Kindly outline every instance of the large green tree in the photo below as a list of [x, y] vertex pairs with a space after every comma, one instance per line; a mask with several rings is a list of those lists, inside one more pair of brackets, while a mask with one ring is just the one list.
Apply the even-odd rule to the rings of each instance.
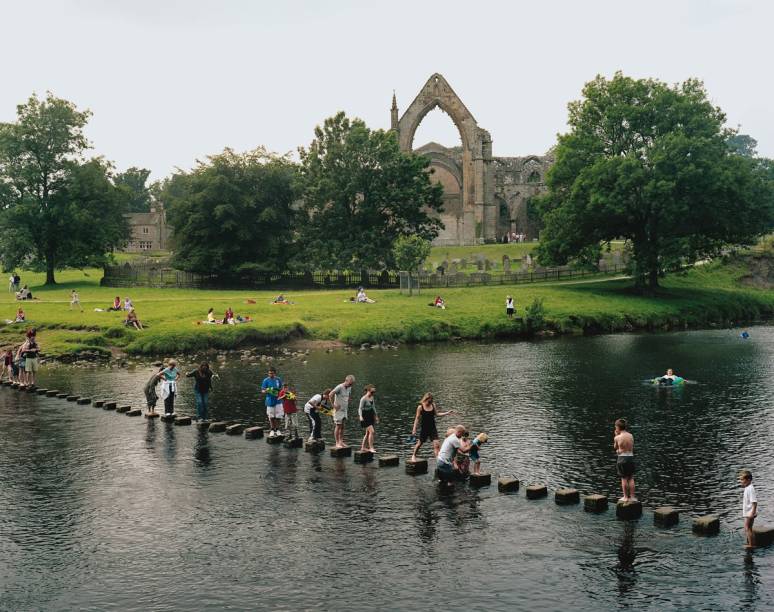
[[148, 179], [150, 175], [150, 170], [136, 167], [131, 167], [123, 172], [115, 174], [114, 179], [115, 185], [125, 190], [129, 199], [129, 212], [149, 212], [151, 207], [151, 192], [147, 184]]
[[5, 267], [23, 265], [46, 271], [46, 284], [55, 284], [55, 271], [67, 266], [95, 265], [104, 262], [107, 253], [125, 243], [130, 231], [123, 215], [127, 210], [127, 197], [110, 180], [111, 166], [100, 158], [85, 160], [83, 154], [89, 145], [82, 131], [90, 115], [90, 111], [79, 111], [71, 102], [49, 95], [43, 101], [34, 95], [25, 103], [17, 106], [17, 121], [0, 125], [0, 246]]
[[349, 120], [342, 111], [315, 128], [315, 138], [308, 149], [300, 149], [305, 220], [300, 225], [300, 251], [306, 266], [331, 269], [381, 269], [394, 266], [393, 245], [398, 236], [415, 235], [431, 241], [443, 226], [436, 214], [442, 210], [442, 186], [431, 182], [428, 170], [429, 162], [425, 157], [402, 152], [393, 133], [380, 130], [371, 131], [360, 119]]
[[625, 238], [631, 247], [633, 272], [639, 287], [657, 288], [660, 274], [678, 265], [718, 253], [725, 245], [749, 245], [761, 234], [771, 230], [774, 211], [771, 186], [757, 161], [735, 153], [727, 143], [732, 132], [723, 128], [725, 117], [721, 110], [710, 103], [702, 83], [692, 79], [674, 87], [652, 79], [632, 79], [618, 73], [611, 79], [598, 77], [584, 86], [582, 99], [569, 104], [569, 132], [559, 136], [555, 163], [547, 174], [548, 193], [541, 202], [545, 226], [537, 252], [542, 263], [563, 264], [572, 259], [594, 259], [602, 245], [616, 239]]
[[263, 147], [246, 153], [238, 153], [228, 149], [217, 155], [210, 156], [189, 172], [178, 172], [162, 184], [159, 195], [167, 210], [175, 247], [174, 264], [185, 270], [201, 273], [214, 273], [226, 278], [254, 270], [273, 271], [283, 269], [291, 252], [290, 248], [293, 214], [292, 206], [296, 198], [297, 166], [287, 158], [270, 154]]

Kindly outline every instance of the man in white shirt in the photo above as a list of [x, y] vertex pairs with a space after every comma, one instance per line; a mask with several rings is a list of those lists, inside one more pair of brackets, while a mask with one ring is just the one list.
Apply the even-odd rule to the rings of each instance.
[[437, 469], [438, 477], [442, 480], [451, 480], [455, 475], [456, 471], [453, 461], [455, 455], [458, 451], [464, 453], [469, 451], [470, 444], [462, 438], [465, 433], [465, 426], [459, 425], [454, 428], [454, 433], [445, 438], [441, 446], [437, 459]]
[[304, 407], [304, 411], [309, 418], [310, 432], [309, 442], [313, 442], [321, 438], [321, 420], [319, 414], [318, 409], [322, 401], [322, 394], [315, 394], [307, 401]]
[[334, 431], [335, 447], [340, 448], [346, 446], [344, 439], [344, 423], [347, 417], [347, 412], [351, 390], [356, 378], [352, 375], [347, 375], [342, 383], [333, 388], [329, 396], [329, 399], [333, 407]]
[[743, 511], [744, 527], [746, 535], [746, 548], [754, 548], [754, 538], [753, 527], [754, 521], [757, 515], [757, 499], [755, 490], [752, 481], [752, 472], [745, 470], [740, 473], [740, 485], [744, 488], [743, 499]]

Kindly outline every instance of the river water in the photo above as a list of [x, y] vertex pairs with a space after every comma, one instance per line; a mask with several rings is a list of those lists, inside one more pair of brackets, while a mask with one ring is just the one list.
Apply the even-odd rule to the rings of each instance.
[[[772, 609], [774, 550], [743, 551], [740, 490], [735, 477], [741, 467], [753, 470], [760, 506], [759, 524], [774, 524], [774, 430], [774, 327], [755, 327], [746, 341], [734, 330], [645, 335], [619, 335], [499, 344], [457, 344], [356, 352], [317, 352], [278, 363], [281, 375], [295, 383], [302, 399], [354, 373], [358, 398], [362, 382], [377, 384], [377, 450], [402, 454], [400, 468], [382, 468], [219, 434], [210, 434], [2, 388], [0, 402], [0, 609], [214, 610], [218, 609], [337, 610], [444, 608], [501, 610], [606, 609]], [[581, 506], [557, 507], [552, 498], [529, 502], [523, 494], [501, 495], [495, 486], [478, 490], [460, 484], [450, 493], [439, 491], [431, 475], [407, 476], [403, 466], [416, 401], [430, 389], [443, 407], [459, 413], [441, 420], [443, 428], [460, 422], [491, 437], [481, 454], [485, 472], [518, 477], [522, 481], [620, 496], [611, 445], [613, 419], [626, 416], [632, 426], [638, 463], [637, 492], [646, 509], [641, 521], [616, 521], [614, 507], [602, 515], [585, 514]], [[44, 367], [39, 385], [143, 406], [141, 387], [151, 370], [141, 364], [127, 369]], [[213, 417], [263, 423], [256, 393], [266, 366], [230, 356], [221, 366], [211, 398]], [[660, 390], [641, 382], [670, 367], [695, 383], [682, 389]], [[705, 538], [691, 534], [691, 517], [711, 512], [721, 515], [721, 535]], [[654, 528], [650, 509], [668, 504], [683, 510], [678, 527]], [[193, 413], [190, 381], [182, 382], [177, 413]], [[361, 432], [351, 422], [347, 439], [353, 445]], [[331, 425], [326, 418], [323, 433], [331, 441]]]

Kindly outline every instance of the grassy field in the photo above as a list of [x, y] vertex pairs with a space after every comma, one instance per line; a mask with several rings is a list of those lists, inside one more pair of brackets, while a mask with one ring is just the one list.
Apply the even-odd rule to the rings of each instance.
[[[23, 273], [21, 282], [29, 284], [37, 300], [22, 303], [29, 323], [4, 325], [4, 319], [13, 320], [18, 303], [8, 291], [0, 299], [0, 345], [8, 346], [20, 343], [25, 327], [36, 326], [44, 352], [54, 355], [93, 349], [106, 352], [116, 348], [129, 353], [158, 354], [214, 348], [224, 349], [265, 342], [281, 341], [294, 336], [351, 343], [390, 341], [418, 342], [465, 338], [518, 337], [524, 334], [521, 324], [504, 316], [505, 295], [513, 294], [519, 316], [534, 299], [542, 299], [545, 307], [545, 330], [561, 333], [584, 333], [691, 326], [700, 327], [712, 323], [761, 319], [774, 314], [774, 291], [740, 287], [737, 280], [746, 271], [740, 264], [728, 265], [713, 263], [665, 279], [663, 293], [654, 299], [633, 294], [629, 280], [615, 280], [451, 289], [443, 291], [447, 311], [428, 307], [434, 292], [408, 297], [395, 290], [369, 291], [376, 304], [354, 304], [347, 301], [353, 291], [306, 291], [286, 294], [294, 305], [272, 305], [269, 292], [134, 288], [129, 290], [99, 287], [100, 270], [60, 272], [56, 287], [42, 287], [43, 274]], [[115, 295], [130, 296], [146, 329], [140, 332], [123, 326], [124, 313], [95, 312], [95, 308], [107, 308]], [[233, 326], [197, 324], [212, 306], [219, 318], [229, 305], [239, 315], [252, 317], [255, 322]], [[78, 289], [85, 312], [69, 309], [69, 295], [72, 288]]]

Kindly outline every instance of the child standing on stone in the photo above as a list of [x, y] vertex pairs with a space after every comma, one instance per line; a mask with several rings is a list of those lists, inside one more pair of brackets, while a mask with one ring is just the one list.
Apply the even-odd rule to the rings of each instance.
[[635, 467], [634, 456], [633, 452], [634, 440], [633, 436], [628, 430], [628, 424], [625, 419], [620, 418], [615, 421], [614, 449], [617, 455], [617, 471], [621, 479], [621, 484], [623, 496], [619, 501], [624, 502], [631, 502], [636, 501], [635, 494], [635, 483], [634, 479]]
[[469, 454], [469, 458], [472, 465], [472, 473], [476, 475], [480, 474], [480, 468], [481, 464], [479, 450], [482, 445], [488, 441], [488, 437], [486, 433], [480, 432], [471, 443]]
[[754, 539], [753, 526], [757, 513], [757, 499], [755, 489], [752, 483], [753, 477], [751, 471], [745, 470], [740, 473], [739, 481], [744, 490], [743, 497], [743, 512], [744, 528], [746, 536], [746, 547], [750, 548], [754, 547]]
[[295, 388], [291, 383], [283, 383], [283, 384], [278, 396], [278, 400], [282, 401], [285, 428], [289, 437], [292, 433], [294, 438], [298, 438], [298, 419]]

